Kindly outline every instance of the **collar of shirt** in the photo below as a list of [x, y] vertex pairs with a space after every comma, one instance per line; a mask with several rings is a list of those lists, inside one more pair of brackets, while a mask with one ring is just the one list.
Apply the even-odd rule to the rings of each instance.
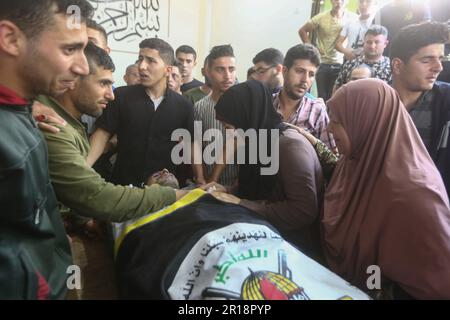
[[413, 112], [414, 111], [418, 111], [424, 109], [428, 109], [428, 108], [432, 101], [434, 96], [434, 92], [433, 90], [429, 90], [429, 91], [424, 92], [419, 98], [416, 103], [413, 104], [409, 111], [409, 113]]
[[67, 123], [81, 133], [87, 134], [86, 133], [86, 128], [84, 124], [82, 123], [81, 119], [77, 119], [65, 110], [63, 106], [59, 104], [56, 100], [51, 97], [42, 95], [41, 95], [37, 97], [37, 100], [47, 106], [50, 107], [56, 111], [58, 115], [62, 117]]
[[[294, 110], [286, 121], [286, 122], [290, 122], [294, 119], [297, 118], [299, 111], [304, 104], [306, 100], [307, 99], [308, 99], [307, 95], [305, 94], [301, 100], [299, 101]], [[275, 109], [279, 112], [280, 112], [281, 106], [281, 99], [280, 101], [281, 89], [280, 92], [276, 94], [273, 95], [273, 102]]]
[[7, 105], [20, 105], [27, 106], [31, 103], [28, 101], [21, 97], [16, 93], [12, 90], [4, 86], [0, 85], [0, 104]]

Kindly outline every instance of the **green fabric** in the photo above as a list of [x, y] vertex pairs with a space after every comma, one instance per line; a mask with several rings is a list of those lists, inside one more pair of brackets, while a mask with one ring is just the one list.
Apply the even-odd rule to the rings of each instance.
[[0, 106], [0, 244], [0, 300], [7, 299], [64, 299], [67, 291], [66, 281], [67, 277], [66, 269], [72, 264], [70, 248], [58, 210], [56, 198], [49, 180], [47, 165], [47, 152], [43, 138], [31, 116], [31, 108], [24, 106]]
[[195, 103], [207, 96], [200, 88], [201, 87], [197, 87], [187, 91], [184, 93], [183, 94], [188, 100], [192, 102], [193, 105], [195, 105]]
[[176, 198], [174, 189], [156, 185], [142, 189], [115, 185], [108, 183], [93, 169], [87, 165], [86, 160], [89, 150], [89, 142], [82, 123], [70, 115], [52, 98], [40, 96], [37, 100], [53, 109], [69, 123], [64, 127], [60, 127], [61, 131], [55, 134], [43, 132], [48, 145], [49, 159], [49, 167], [50, 175], [55, 192], [59, 201], [81, 215], [93, 218], [115, 222], [120, 222], [145, 215], [151, 212], [159, 210], [165, 206], [175, 202]]

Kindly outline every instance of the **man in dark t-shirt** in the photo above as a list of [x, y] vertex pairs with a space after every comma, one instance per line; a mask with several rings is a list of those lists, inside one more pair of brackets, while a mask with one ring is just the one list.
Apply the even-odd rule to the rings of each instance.
[[[96, 122], [97, 129], [91, 137], [91, 150], [87, 160], [90, 165], [101, 155], [110, 136], [117, 134], [118, 144], [117, 160], [112, 175], [112, 182], [123, 185], [131, 184], [137, 186], [143, 185], [150, 173], [166, 168], [174, 172], [177, 165], [171, 157], [172, 150], [180, 141], [172, 141], [172, 133], [177, 129], [185, 129], [193, 138], [193, 106], [187, 99], [169, 89], [167, 85], [167, 79], [174, 61], [174, 53], [172, 47], [166, 42], [160, 39], [153, 38], [141, 41], [138, 65], [141, 79], [141, 85], [130, 86], [117, 88], [115, 92], [116, 99], [110, 103], [104, 113]], [[187, 142], [187, 148], [191, 145]]]
[[191, 47], [186, 45], [181, 45], [176, 51], [176, 58], [181, 66], [181, 72], [183, 80], [183, 85], [182, 83], [181, 89], [182, 93], [194, 88], [201, 87], [204, 83], [196, 79], [194, 79], [193, 72], [194, 69], [197, 64], [197, 55], [195, 50]]

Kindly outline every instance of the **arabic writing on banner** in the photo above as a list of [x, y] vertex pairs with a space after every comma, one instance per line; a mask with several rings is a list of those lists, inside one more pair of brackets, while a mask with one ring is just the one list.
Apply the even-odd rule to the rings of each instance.
[[144, 39], [153, 37], [164, 38], [168, 38], [169, 12], [170, 0], [89, 0], [95, 9], [94, 20], [105, 28], [108, 34], [109, 46], [113, 49], [120, 49], [129, 50], [129, 45], [136, 45]]
[[262, 225], [243, 223], [235, 223], [223, 228], [212, 231], [202, 237], [192, 248], [181, 264], [168, 291], [170, 298], [179, 300], [220, 299], [259, 300], [287, 300], [338, 299], [342, 300], [361, 299], [370, 299], [367, 295], [303, 254], [298, 250], [283, 240], [281, 236], [266, 226]]

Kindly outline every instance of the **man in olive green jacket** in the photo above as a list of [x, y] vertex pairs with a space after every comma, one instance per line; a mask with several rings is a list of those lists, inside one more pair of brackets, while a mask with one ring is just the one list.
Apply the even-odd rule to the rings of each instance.
[[89, 144], [85, 129], [80, 120], [82, 114], [98, 116], [106, 106], [108, 102], [114, 100], [114, 95], [112, 91], [114, 64], [106, 52], [92, 44], [88, 44], [85, 51], [91, 74], [81, 78], [74, 84], [74, 88], [57, 99], [41, 96], [38, 100], [56, 111], [68, 124], [64, 127], [60, 127], [60, 133], [44, 132], [48, 147], [50, 177], [58, 199], [63, 204], [83, 216], [108, 221], [119, 222], [138, 217], [160, 209], [172, 203], [186, 193], [183, 191], [157, 186], [146, 187], [142, 189], [108, 183], [85, 162], [89, 149]]

